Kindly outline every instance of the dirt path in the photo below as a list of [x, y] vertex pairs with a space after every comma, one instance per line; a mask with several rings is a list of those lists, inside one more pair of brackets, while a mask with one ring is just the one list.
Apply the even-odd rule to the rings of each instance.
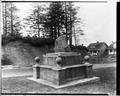
[[20, 69], [22, 68], [18, 69], [19, 68], [13, 69], [6, 69], [2, 70], [2, 77], [5, 78], [12, 77], [23, 76], [27, 76], [31, 75], [32, 77], [32, 67], [28, 67], [30, 68], [24, 68]]
[[115, 63], [111, 63], [101, 64], [95, 64], [93, 65], [93, 69], [103, 68], [108, 67], [116, 67], [116, 61]]
[[[21, 68], [7, 69], [2, 69], [2, 78], [14, 77], [19, 76], [32, 76], [33, 73], [31, 72], [33, 71], [32, 67], [23, 67], [25, 68]], [[108, 67], [116, 67], [116, 63], [112, 63], [108, 64], [97, 64], [93, 65], [93, 69], [103, 68]]]

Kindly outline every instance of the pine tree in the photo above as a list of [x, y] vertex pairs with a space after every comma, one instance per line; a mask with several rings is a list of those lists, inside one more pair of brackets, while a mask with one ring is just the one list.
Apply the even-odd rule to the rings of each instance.
[[2, 5], [3, 9], [2, 11], [3, 13], [3, 33], [5, 36], [10, 35], [16, 34], [20, 34], [20, 30], [22, 29], [22, 26], [18, 16], [17, 17], [16, 13], [18, 10], [14, 4], [12, 3], [5, 3], [7, 2], [3, 3], [3, 7]]
[[46, 16], [47, 16], [46, 21], [44, 25], [44, 27], [48, 33], [51, 38], [55, 39], [62, 34], [61, 33], [61, 32], [63, 28], [64, 24], [64, 14], [63, 5], [62, 7], [63, 3], [61, 2], [52, 2], [49, 7], [49, 10]]
[[45, 19], [45, 13], [44, 13], [46, 10], [46, 6], [44, 5], [35, 4], [33, 7], [32, 13], [26, 18], [24, 18], [25, 22], [25, 24], [29, 25], [30, 30], [28, 31], [30, 32], [31, 29], [32, 30], [31, 33], [36, 35], [36, 36], [40, 37], [40, 33], [41, 35], [43, 31], [43, 26]]
[[[65, 34], [66, 34], [67, 41], [69, 41], [69, 45], [71, 46], [72, 45], [72, 41], [73, 29], [74, 25], [76, 22], [77, 21], [78, 23], [78, 18], [76, 16], [77, 12], [77, 8], [73, 6], [75, 5], [72, 4], [72, 2], [65, 2], [64, 5], [65, 5], [64, 8], [66, 17], [65, 15], [65, 21], [64, 25], [66, 30]], [[75, 36], [75, 35], [74, 34], [74, 36]]]

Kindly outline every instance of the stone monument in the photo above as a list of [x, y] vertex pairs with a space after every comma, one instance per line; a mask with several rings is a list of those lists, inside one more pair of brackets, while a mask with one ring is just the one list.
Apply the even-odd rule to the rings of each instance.
[[64, 35], [62, 36], [60, 36], [60, 37], [56, 39], [55, 44], [55, 49], [54, 47], [55, 52], [62, 52], [71, 51], [71, 50], [66, 41], [66, 36]]
[[[93, 65], [88, 63], [87, 64], [83, 62], [84, 60], [81, 55], [76, 53], [77, 52], [65, 52], [67, 51], [65, 50], [70, 51], [70, 49], [67, 44], [65, 36], [60, 36], [55, 42], [55, 53], [48, 53], [45, 55], [43, 55], [43, 59], [42, 63], [38, 66], [38, 62], [36, 67], [36, 65], [33, 66], [33, 77], [28, 79], [41, 83], [55, 88], [61, 88], [78, 84], [82, 84], [90, 82], [99, 81], [99, 77], [97, 77], [93, 76], [93, 72], [92, 67]], [[85, 59], [87, 63], [88, 61], [89, 58], [86, 55]], [[38, 57], [36, 61], [39, 61]]]

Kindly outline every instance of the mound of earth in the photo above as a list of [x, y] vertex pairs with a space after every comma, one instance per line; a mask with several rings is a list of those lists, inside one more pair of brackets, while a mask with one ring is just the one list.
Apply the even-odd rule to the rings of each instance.
[[11, 42], [4, 46], [2, 46], [2, 61], [5, 61], [1, 63], [3, 64], [1, 65], [11, 65], [19, 67], [29, 67], [35, 64], [35, 62], [34, 58], [37, 56], [39, 56], [42, 61], [43, 54], [44, 54], [48, 53], [53, 52], [53, 47], [51, 46], [46, 46], [48, 45], [40, 47], [33, 46], [29, 44], [18, 41], [14, 41], [16, 42]]

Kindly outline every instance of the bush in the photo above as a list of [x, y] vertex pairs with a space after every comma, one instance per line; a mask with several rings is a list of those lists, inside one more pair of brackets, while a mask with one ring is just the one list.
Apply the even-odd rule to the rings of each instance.
[[6, 45], [8, 43], [20, 40], [22, 39], [22, 36], [18, 34], [11, 34], [13, 35], [9, 34], [8, 36], [2, 35], [2, 45]]
[[32, 37], [26, 36], [28, 37], [23, 37], [22, 40], [23, 42], [28, 43], [32, 45], [37, 46], [50, 45], [54, 45], [54, 40], [50, 38], [42, 38], [36, 37]]
[[88, 48], [84, 46], [81, 45], [77, 46], [72, 45], [71, 48], [73, 52], [81, 53], [82, 57], [83, 57], [88, 54]]
[[9, 59], [8, 58], [6, 54], [4, 54], [3, 56], [2, 54], [1, 65], [12, 65], [12, 61]]
[[21, 35], [13, 34], [14, 35], [10, 35], [6, 36], [2, 35], [2, 45], [6, 45], [8, 43], [16, 41], [21, 41], [25, 43], [28, 43], [32, 45], [37, 46], [50, 45], [54, 45], [54, 40], [50, 38], [46, 38], [34, 37], [36, 36], [32, 37], [29, 36], [23, 37]]

